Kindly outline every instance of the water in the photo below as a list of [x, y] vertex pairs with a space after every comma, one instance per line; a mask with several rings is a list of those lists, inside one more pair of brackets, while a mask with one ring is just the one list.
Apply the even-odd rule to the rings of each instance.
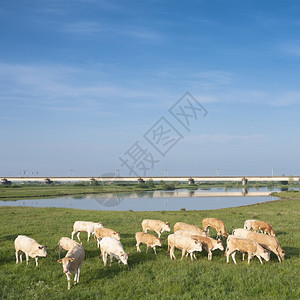
[[224, 188], [212, 188], [210, 189], [184, 190], [166, 191], [119, 193], [111, 193], [94, 195], [78, 196], [71, 196], [55, 198], [30, 199], [13, 201], [0, 201], [0, 206], [44, 207], [51, 207], [96, 210], [126, 211], [130, 210], [137, 211], [147, 211], [178, 210], [182, 209], [191, 210], [201, 210], [216, 209], [230, 207], [234, 207], [275, 200], [278, 199], [269, 195], [273, 191], [280, 191], [276, 188], [271, 191], [265, 188], [256, 189], [252, 188], [247, 191], [240, 189], [225, 190]]

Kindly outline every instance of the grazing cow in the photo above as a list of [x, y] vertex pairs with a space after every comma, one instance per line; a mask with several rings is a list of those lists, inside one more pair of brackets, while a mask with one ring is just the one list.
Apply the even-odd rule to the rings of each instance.
[[224, 250], [224, 248], [221, 240], [216, 240], [210, 237], [206, 237], [195, 235], [194, 235], [190, 237], [201, 242], [202, 243], [202, 247], [208, 254], [208, 260], [211, 260], [212, 258], [212, 251], [218, 249], [222, 251]]
[[204, 231], [199, 227], [195, 225], [187, 224], [188, 223], [177, 222], [174, 226], [174, 233], [180, 230], [181, 231], [189, 231], [194, 232], [195, 235], [207, 236], [206, 235], [205, 231]]
[[[104, 266], [106, 266], [107, 260], [107, 255], [110, 255], [110, 266], [111, 266], [114, 256], [118, 261], [120, 265], [121, 261], [124, 265], [127, 265], [128, 255], [124, 250], [122, 245], [120, 241], [114, 238], [110, 237], [104, 237], [100, 242], [100, 248], [102, 257], [104, 264]], [[101, 258], [101, 256], [98, 257]]]
[[249, 230], [253, 229], [252, 228], [253, 221], [254, 221], [256, 220], [248, 219], [250, 220], [246, 220], [244, 223], [244, 229]]
[[75, 285], [78, 284], [82, 264], [85, 256], [85, 252], [82, 244], [78, 244], [69, 250], [64, 258], [57, 261], [58, 263], [62, 263], [63, 268], [63, 272], [66, 274], [68, 282], [68, 290], [70, 290], [70, 284], [71, 274], [75, 274], [74, 279]]
[[[23, 235], [18, 235], [14, 242], [15, 248], [16, 263], [17, 265], [19, 261], [18, 256], [20, 259], [20, 263], [22, 263], [22, 254], [25, 253], [27, 266], [29, 262], [29, 257], [34, 258], [35, 258], [36, 266], [38, 266], [38, 257], [46, 257], [47, 255], [46, 246], [42, 245], [38, 243], [33, 239]], [[20, 256], [19, 254], [20, 251]]]
[[[257, 256], [261, 263], [262, 265], [263, 263], [261, 257], [268, 261], [270, 260], [270, 255], [269, 251], [266, 250], [255, 241], [253, 240], [242, 238], [231, 235], [229, 235], [227, 239], [227, 246], [225, 254], [227, 258], [227, 263], [229, 263], [229, 256], [231, 255], [234, 262], [236, 265], [235, 255], [237, 251], [248, 254], [248, 263], [249, 265], [251, 259], [255, 256]], [[243, 258], [244, 260], [244, 255]]]
[[244, 224], [244, 229], [248, 229], [248, 230], [252, 229], [256, 232], [260, 231], [259, 230], [264, 233], [273, 236], [275, 236], [275, 232], [272, 226], [268, 223], [263, 221], [257, 220], [246, 220]]
[[209, 229], [210, 227], [214, 228], [217, 232], [217, 238], [220, 238], [221, 236], [226, 237], [229, 235], [226, 232], [225, 226], [223, 221], [215, 218], [204, 218], [202, 222], [204, 232], [205, 230], [207, 234], [209, 237]]
[[236, 236], [245, 238], [253, 240], [257, 242], [266, 249], [276, 254], [277, 257], [280, 263], [283, 259], [284, 261], [285, 252], [281, 247], [279, 243], [277, 238], [275, 237], [260, 233], [249, 231], [245, 229], [240, 228], [238, 229], [233, 230], [233, 235]]
[[67, 237], [62, 237], [59, 241], [57, 245], [53, 250], [53, 251], [56, 250], [57, 247], [59, 247], [59, 260], [61, 257], [61, 253], [62, 249], [68, 251], [74, 247], [75, 246], [80, 245], [77, 242]]
[[174, 254], [175, 247], [180, 250], [182, 250], [182, 254], [181, 261], [186, 253], [191, 255], [191, 260], [193, 260], [193, 252], [196, 251], [202, 251], [202, 246], [201, 242], [198, 241], [186, 236], [184, 236], [177, 234], [170, 234], [168, 237], [168, 252], [170, 249], [170, 256], [171, 260], [176, 258]]
[[80, 232], [86, 232], [88, 233], [88, 237], [87, 241], [89, 241], [90, 235], [93, 234], [94, 234], [96, 228], [103, 227], [102, 223], [101, 222], [97, 223], [92, 222], [80, 221], [76, 221], [73, 226], [72, 239], [73, 239], [75, 233], [78, 232], [77, 235], [78, 240], [80, 241], [80, 236], [79, 238]]
[[148, 245], [147, 246], [146, 253], [148, 252], [148, 248], [151, 247], [153, 248], [155, 255], [156, 253], [156, 246], [162, 246], [161, 239], [154, 236], [155, 235], [145, 233], [143, 232], [136, 232], [135, 237], [137, 242], [136, 246], [137, 248], [137, 252], [141, 252], [140, 248], [139, 247], [140, 243]]
[[103, 228], [97, 228], [95, 229], [95, 233], [94, 238], [98, 239], [97, 240], [97, 246], [98, 248], [100, 244], [100, 240], [105, 237], [111, 237], [116, 239], [119, 240], [121, 239], [120, 234], [120, 233], [115, 231], [111, 229], [102, 227]]
[[147, 233], [147, 230], [151, 230], [156, 232], [158, 235], [158, 237], [159, 239], [162, 233], [162, 232], [166, 231], [170, 232], [170, 223], [168, 222], [164, 222], [160, 220], [156, 220], [146, 219], [142, 221], [142, 228], [144, 233]]

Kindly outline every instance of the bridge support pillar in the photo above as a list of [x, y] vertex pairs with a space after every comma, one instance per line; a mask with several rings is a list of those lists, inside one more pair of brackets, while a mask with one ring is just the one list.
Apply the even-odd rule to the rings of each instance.
[[195, 184], [195, 182], [193, 178], [189, 178], [188, 181], [189, 184]]
[[138, 178], [138, 183], [141, 184], [145, 183], [145, 182], [142, 178]]
[[248, 181], [249, 180], [244, 177], [242, 180], [242, 185], [245, 186], [247, 185]]
[[45, 184], [50, 184], [54, 182], [52, 181], [48, 178], [47, 178], [44, 180]]
[[1, 180], [1, 184], [4, 185], [11, 185], [12, 183], [12, 182], [7, 180], [6, 178], [2, 178]]

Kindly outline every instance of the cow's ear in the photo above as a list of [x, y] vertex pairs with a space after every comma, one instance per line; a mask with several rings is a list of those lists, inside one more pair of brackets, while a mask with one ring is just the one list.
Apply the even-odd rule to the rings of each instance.
[[38, 246], [39, 249], [43, 249], [44, 246]]
[[285, 252], [286, 251], [282, 250], [282, 253], [285, 254]]
[[69, 258], [69, 261], [72, 262], [76, 259], [73, 258]]
[[127, 253], [128, 256], [131, 256], [133, 254], [131, 253]]
[[60, 259], [56, 261], [59, 263], [62, 263], [62, 259]]

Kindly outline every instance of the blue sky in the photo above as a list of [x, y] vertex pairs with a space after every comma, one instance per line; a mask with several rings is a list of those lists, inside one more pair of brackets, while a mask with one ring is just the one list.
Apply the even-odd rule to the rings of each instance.
[[[169, 175], [215, 175], [218, 168], [220, 175], [270, 175], [273, 167], [275, 175], [300, 174], [297, 158], [300, 143], [299, 130], [300, 98], [299, 76], [300, 48], [300, 4], [296, 1], [241, 1], [237, 0], [157, 1], [59, 0], [3, 2], [0, 9], [0, 132], [1, 136], [0, 159], [0, 176], [17, 176], [27, 169], [27, 175], [58, 176], [78, 175], [85, 176], [97, 176], [120, 169], [123, 176], [129, 175], [129, 169], [121, 166], [120, 159], [136, 141], [158, 161], [146, 173], [151, 176], [163, 175], [166, 168]], [[184, 136], [165, 156], [161, 156], [142, 136], [163, 116]], [[208, 110], [207, 116], [198, 118], [188, 132], [169, 115], [168, 109], [188, 91]]]

